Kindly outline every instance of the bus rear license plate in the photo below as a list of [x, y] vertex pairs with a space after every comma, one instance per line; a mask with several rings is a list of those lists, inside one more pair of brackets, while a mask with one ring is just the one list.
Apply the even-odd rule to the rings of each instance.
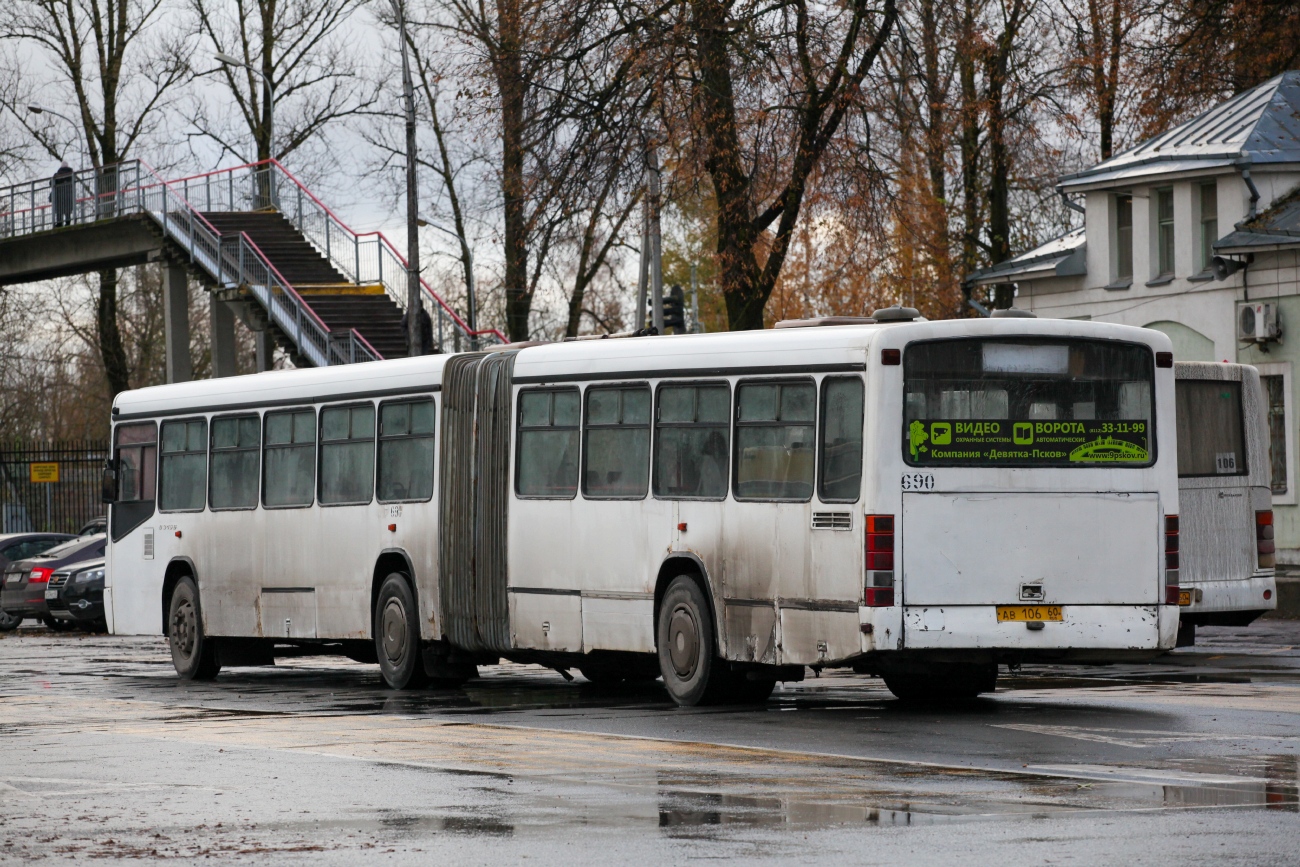
[[1063, 611], [1061, 606], [997, 606], [997, 622], [1022, 622], [1063, 621]]
[[1192, 600], [1192, 590], [1179, 590], [1178, 603], [1181, 606], [1187, 606], [1191, 604]]

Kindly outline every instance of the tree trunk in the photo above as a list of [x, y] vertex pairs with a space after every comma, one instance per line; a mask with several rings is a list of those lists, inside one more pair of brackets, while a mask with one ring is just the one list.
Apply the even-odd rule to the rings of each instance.
[[129, 367], [118, 323], [117, 304], [118, 275], [116, 269], [104, 269], [99, 272], [99, 295], [97, 307], [97, 330], [101, 355], [109, 390], [110, 401], [120, 392], [129, 390]]
[[763, 309], [771, 290], [763, 291], [759, 284], [759, 270], [755, 256], [756, 234], [753, 223], [750, 180], [742, 167], [729, 50], [727, 39], [726, 5], [713, 0], [696, 0], [692, 3], [701, 81], [699, 93], [703, 111], [700, 121], [705, 133], [705, 167], [712, 179], [717, 205], [717, 249], [720, 285], [726, 305], [731, 330], [750, 330], [763, 328]]
[[532, 295], [528, 278], [528, 249], [525, 177], [525, 97], [526, 83], [523, 79], [521, 51], [521, 12], [517, 0], [497, 0], [499, 35], [494, 63], [501, 103], [502, 143], [502, 177], [504, 237], [506, 320], [508, 337], [512, 341], [528, 340]]
[[925, 117], [925, 153], [930, 182], [931, 195], [936, 202], [944, 203], [946, 199], [945, 155], [946, 151], [945, 120], [945, 110], [946, 98], [939, 68], [940, 52], [936, 6], [936, 0], [922, 0], [920, 5], [923, 73], [923, 90], [927, 103]]
[[963, 202], [963, 221], [961, 270], [963, 279], [977, 268], [979, 262], [978, 237], [981, 230], [979, 161], [980, 139], [980, 108], [976, 80], [976, 56], [973, 0], [965, 0], [963, 10], [962, 33], [958, 59], [961, 99], [961, 128], [960, 147]]

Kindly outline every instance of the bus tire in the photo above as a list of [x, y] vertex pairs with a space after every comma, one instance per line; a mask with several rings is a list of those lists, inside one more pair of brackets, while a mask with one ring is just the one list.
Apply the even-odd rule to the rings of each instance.
[[996, 663], [935, 663], [923, 666], [910, 666], [902, 670], [882, 672], [882, 678], [890, 691], [900, 700], [913, 703], [938, 704], [962, 702], [972, 700], [981, 694], [995, 691], [998, 671]]
[[217, 654], [215, 640], [205, 635], [203, 629], [199, 592], [193, 577], [182, 576], [173, 590], [168, 609], [168, 641], [174, 666], [179, 676], [185, 680], [210, 680], [216, 677], [221, 667]]
[[730, 697], [731, 678], [725, 662], [717, 657], [714, 626], [708, 602], [696, 581], [690, 575], [680, 575], [673, 579], [665, 593], [660, 606], [656, 631], [656, 641], [660, 672], [669, 695], [680, 706], [718, 703]]
[[421, 656], [419, 615], [411, 587], [403, 573], [390, 573], [382, 584], [376, 599], [374, 615], [374, 634], [376, 651], [383, 681], [390, 688], [398, 690], [419, 688], [427, 685], [428, 679]]

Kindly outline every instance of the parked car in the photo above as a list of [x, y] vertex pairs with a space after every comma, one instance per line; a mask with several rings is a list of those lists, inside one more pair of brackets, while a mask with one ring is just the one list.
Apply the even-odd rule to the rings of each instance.
[[[76, 538], [68, 534], [36, 532], [25, 532], [0, 535], [0, 586], [3, 582], [3, 576], [12, 563], [40, 554], [64, 542]], [[20, 621], [0, 610], [0, 630], [14, 629]]]
[[78, 562], [61, 568], [51, 574], [45, 592], [45, 599], [51, 618], [72, 623], [83, 629], [94, 631], [103, 631], [107, 629], [103, 600], [105, 580], [105, 561], [101, 559]]
[[79, 531], [77, 535], [83, 537], [107, 532], [107, 520], [106, 516], [99, 516], [92, 519], [83, 526]]
[[5, 619], [13, 624], [0, 628], [13, 629], [24, 619], [30, 617], [39, 618], [51, 629], [66, 629], [71, 627], [71, 622], [51, 617], [44, 595], [50, 576], [56, 571], [68, 566], [104, 557], [107, 537], [101, 534], [88, 537], [79, 537], [49, 549], [43, 553], [11, 564], [5, 572], [3, 588], [0, 592], [0, 608], [11, 617]]

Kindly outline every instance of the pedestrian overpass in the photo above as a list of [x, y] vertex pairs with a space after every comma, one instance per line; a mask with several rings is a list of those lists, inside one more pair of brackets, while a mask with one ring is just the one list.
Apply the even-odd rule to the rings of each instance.
[[[0, 188], [0, 286], [157, 262], [165, 266], [164, 296], [168, 382], [190, 380], [187, 280], [194, 276], [209, 292], [214, 376], [234, 374], [234, 316], [238, 316], [257, 336], [259, 370], [269, 369], [272, 345], [281, 346], [297, 366], [325, 366], [407, 356], [406, 332], [401, 323], [407, 296], [406, 260], [381, 232], [355, 233], [275, 159], [167, 181], [140, 159], [75, 173], [69, 178], [76, 194], [63, 197], [56, 215], [48, 177]], [[434, 336], [440, 350], [475, 342], [505, 342], [496, 329], [474, 332], [422, 278], [422, 303], [434, 322]]]

